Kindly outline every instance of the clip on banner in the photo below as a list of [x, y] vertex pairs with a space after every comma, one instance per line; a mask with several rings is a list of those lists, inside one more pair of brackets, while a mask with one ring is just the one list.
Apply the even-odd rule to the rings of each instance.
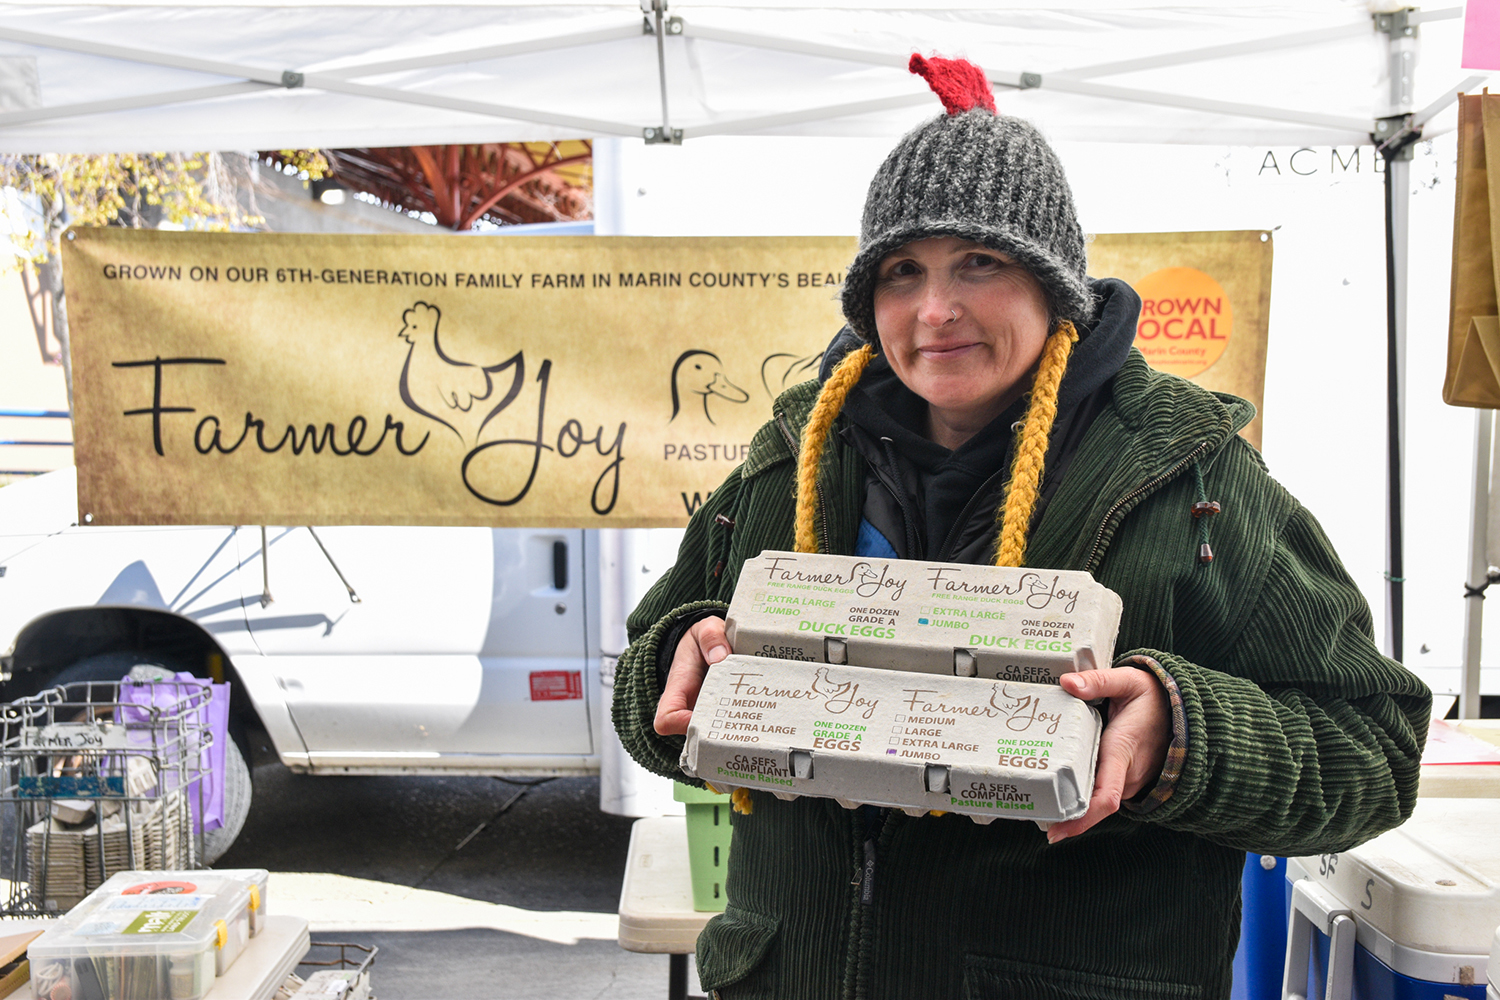
[[1500, 299], [1496, 298], [1500, 279], [1492, 242], [1498, 227], [1496, 211], [1500, 206], [1500, 96], [1486, 93], [1459, 97], [1458, 160], [1448, 358], [1442, 399], [1449, 405], [1488, 408], [1500, 407]]

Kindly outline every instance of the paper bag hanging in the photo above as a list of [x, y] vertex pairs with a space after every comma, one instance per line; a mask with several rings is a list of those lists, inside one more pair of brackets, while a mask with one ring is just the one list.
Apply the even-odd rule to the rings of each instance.
[[1500, 233], [1500, 95], [1459, 95], [1458, 162], [1448, 356], [1442, 399], [1451, 405], [1500, 409], [1500, 276], [1491, 238]]

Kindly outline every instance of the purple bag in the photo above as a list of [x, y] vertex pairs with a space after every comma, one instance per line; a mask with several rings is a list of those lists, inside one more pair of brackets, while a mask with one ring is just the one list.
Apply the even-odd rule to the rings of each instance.
[[[190, 794], [195, 832], [218, 830], [223, 824], [225, 769], [225, 750], [228, 739], [228, 714], [231, 685], [211, 683], [185, 672], [175, 674], [175, 681], [148, 683], [123, 679], [119, 691], [123, 721], [133, 724], [150, 724], [151, 714], [143, 709], [154, 707], [167, 713], [205, 687], [212, 690], [212, 699], [183, 713], [183, 718], [207, 729], [212, 735], [211, 745], [201, 751], [200, 759], [202, 816], [198, 814], [199, 795]], [[158, 794], [172, 790], [176, 783], [176, 771], [168, 770], [161, 774], [165, 787], [159, 789]], [[132, 710], [129, 705], [139, 705], [141, 709]]]

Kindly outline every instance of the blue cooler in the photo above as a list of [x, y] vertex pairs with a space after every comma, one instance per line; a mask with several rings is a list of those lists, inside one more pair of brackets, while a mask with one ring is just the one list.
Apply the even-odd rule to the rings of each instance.
[[1292, 891], [1283, 992], [1283, 1000], [1486, 1000], [1487, 987], [1500, 976], [1490, 959], [1500, 915], [1500, 799], [1419, 799], [1412, 818], [1403, 826], [1342, 854], [1289, 859], [1286, 872]]
[[1242, 907], [1240, 940], [1233, 961], [1233, 978], [1230, 1000], [1277, 1000], [1281, 995], [1285, 956], [1289, 885], [1287, 881], [1285, 859], [1252, 853], [1248, 855], [1242, 878]]

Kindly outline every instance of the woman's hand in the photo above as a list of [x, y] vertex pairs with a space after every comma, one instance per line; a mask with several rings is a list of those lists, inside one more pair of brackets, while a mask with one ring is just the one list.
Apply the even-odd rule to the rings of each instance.
[[660, 699], [654, 721], [655, 732], [662, 735], [685, 735], [708, 666], [726, 658], [731, 650], [726, 636], [723, 619], [711, 615], [695, 623], [682, 637], [674, 654], [668, 677]]
[[1050, 844], [1082, 833], [1118, 810], [1122, 800], [1133, 797], [1158, 780], [1172, 736], [1170, 703], [1166, 690], [1152, 673], [1128, 666], [1064, 674], [1058, 682], [1065, 691], [1083, 700], [1108, 699], [1107, 722], [1100, 741], [1095, 785], [1086, 814], [1080, 818], [1052, 825], [1047, 834]]

